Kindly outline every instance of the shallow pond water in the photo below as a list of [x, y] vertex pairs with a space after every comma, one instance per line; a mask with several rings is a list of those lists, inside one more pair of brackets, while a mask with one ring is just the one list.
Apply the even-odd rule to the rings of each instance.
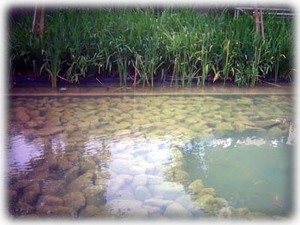
[[136, 218], [248, 218], [273, 218], [289, 216], [292, 212], [293, 186], [293, 140], [290, 140], [293, 127], [293, 101], [291, 95], [221, 96], [172, 96], [156, 95], [158, 96], [46, 97], [14, 97], [10, 99], [7, 152], [8, 203], [9, 213], [14, 216], [39, 217], [59, 216], [63, 217]]

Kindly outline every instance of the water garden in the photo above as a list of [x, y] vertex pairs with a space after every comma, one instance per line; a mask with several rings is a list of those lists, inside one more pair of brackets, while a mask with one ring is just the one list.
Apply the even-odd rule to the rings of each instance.
[[229, 10], [213, 10], [201, 14], [197, 9], [149, 8], [115, 8], [89, 9], [62, 8], [49, 10], [45, 15], [45, 30], [42, 34], [31, 31], [32, 15], [23, 14], [21, 21], [15, 18], [10, 22], [10, 88], [8, 97], [6, 154], [7, 214], [16, 220], [32, 218], [60, 218], [69, 219], [80, 218], [117, 220], [130, 219], [160, 219], [164, 221], [175, 219], [222, 220], [286, 220], [292, 216], [294, 205], [294, 149], [295, 143], [294, 96], [292, 92], [292, 27], [291, 18], [278, 18], [268, 14], [264, 15], [265, 32], [264, 37], [256, 33], [254, 16], [247, 14], [234, 18]]

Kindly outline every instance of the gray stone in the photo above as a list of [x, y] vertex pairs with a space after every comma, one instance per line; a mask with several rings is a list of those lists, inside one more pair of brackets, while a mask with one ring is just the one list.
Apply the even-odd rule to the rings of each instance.
[[175, 199], [184, 193], [184, 189], [183, 185], [173, 182], [164, 182], [158, 185], [149, 185], [149, 188], [153, 195], [154, 196], [164, 196], [165, 199]]
[[153, 218], [157, 218], [162, 216], [162, 209], [156, 206], [150, 206], [144, 205], [143, 208], [147, 210], [148, 214], [148, 217]]
[[117, 160], [112, 161], [110, 166], [112, 170], [119, 174], [121, 173], [122, 174], [128, 174], [129, 167], [131, 163], [131, 161], [129, 160], [119, 159], [115, 159]]
[[114, 196], [117, 191], [122, 189], [122, 188], [126, 183], [127, 182], [123, 179], [118, 177], [115, 177], [115, 178], [108, 180], [107, 185], [107, 192], [109, 196]]
[[140, 175], [135, 175], [133, 179], [132, 184], [133, 187], [142, 185], [142, 186], [147, 184], [148, 180], [148, 176], [144, 174], [138, 174]]
[[116, 194], [114, 194], [116, 199], [125, 199], [130, 200], [135, 199], [135, 197], [133, 191], [131, 189], [127, 188], [127, 189], [118, 190], [118, 191], [114, 193]]
[[123, 215], [128, 215], [128, 214], [132, 215], [136, 214], [140, 214], [139, 212], [140, 208], [141, 210], [142, 202], [135, 200], [116, 199], [112, 200], [107, 203], [107, 206], [110, 210], [110, 212], [118, 216]]
[[188, 211], [181, 205], [178, 203], [175, 202], [169, 205], [168, 205], [164, 213], [164, 216], [171, 218], [176, 218], [180, 217], [183, 218], [192, 217], [192, 214]]
[[161, 184], [163, 182], [163, 178], [161, 176], [149, 175], [147, 176], [148, 180], [148, 184], [150, 185]]
[[144, 202], [145, 200], [150, 198], [151, 196], [151, 194], [149, 190], [144, 186], [138, 186], [137, 188], [136, 186], [135, 193], [135, 197], [136, 199], [141, 201]]
[[162, 208], [162, 209], [167, 208], [165, 207], [173, 202], [174, 201], [168, 200], [167, 200], [157, 197], [153, 197], [155, 198], [152, 198], [145, 200], [144, 205], [152, 206]]
[[125, 184], [130, 184], [132, 182], [133, 178], [131, 175], [123, 174], [118, 175], [119, 178], [124, 180]]

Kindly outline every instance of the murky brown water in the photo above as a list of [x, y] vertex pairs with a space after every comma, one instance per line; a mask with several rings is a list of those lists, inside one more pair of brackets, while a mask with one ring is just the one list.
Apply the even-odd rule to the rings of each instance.
[[[65, 217], [134, 218], [195, 218], [218, 217], [248, 218], [286, 216], [291, 213], [292, 197], [291, 189], [292, 181], [292, 147], [286, 144], [293, 117], [293, 102], [291, 96], [277, 95], [279, 96], [169, 96], [77, 97], [15, 97], [10, 100], [8, 129], [9, 135], [7, 152], [8, 166], [9, 213], [14, 216], [39, 217], [61, 216]], [[278, 184], [280, 189], [274, 189], [258, 206], [251, 203], [251, 190], [263, 187], [265, 191]], [[250, 190], [237, 192], [241, 196], [233, 196], [227, 191], [235, 187], [246, 187]], [[237, 167], [236, 163], [250, 156], [252, 157], [247, 167]], [[243, 178], [234, 180], [230, 175], [235, 170], [240, 170]], [[259, 169], [254, 171], [250, 165], [256, 163]], [[273, 162], [268, 162], [269, 157], [274, 157]], [[225, 184], [236, 182], [232, 187]], [[259, 198], [264, 198], [264, 194], [259, 193]], [[220, 174], [219, 178], [214, 178], [214, 174]], [[209, 165], [210, 170], [202, 166]]]

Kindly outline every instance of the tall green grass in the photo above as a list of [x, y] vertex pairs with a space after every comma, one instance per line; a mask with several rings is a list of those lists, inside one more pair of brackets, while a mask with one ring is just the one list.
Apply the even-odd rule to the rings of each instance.
[[227, 81], [232, 81], [239, 86], [254, 86], [262, 79], [272, 79], [276, 83], [283, 74], [291, 69], [293, 56], [292, 51], [292, 21], [288, 19], [280, 19], [269, 15], [265, 15], [265, 25], [266, 35], [265, 39], [256, 34], [254, 18], [249, 15], [244, 15], [234, 19], [225, 11], [219, 15], [209, 14], [199, 14], [195, 9], [175, 9], [131, 8], [73, 9], [53, 9], [46, 15], [46, 30], [44, 36], [39, 36], [31, 32], [31, 18], [27, 17], [17, 23], [12, 23], [10, 33], [10, 63], [11, 71], [15, 71], [19, 68], [25, 68], [34, 72], [37, 76], [46, 74], [50, 76], [53, 88], [61, 78], [73, 83], [78, 83], [90, 74], [97, 74], [101, 76], [116, 77], [119, 81], [120, 86], [127, 86], [134, 84], [153, 87], [156, 81], [164, 82], [169, 81], [171, 86], [203, 86], [208, 82], [222, 81], [225, 85]]

